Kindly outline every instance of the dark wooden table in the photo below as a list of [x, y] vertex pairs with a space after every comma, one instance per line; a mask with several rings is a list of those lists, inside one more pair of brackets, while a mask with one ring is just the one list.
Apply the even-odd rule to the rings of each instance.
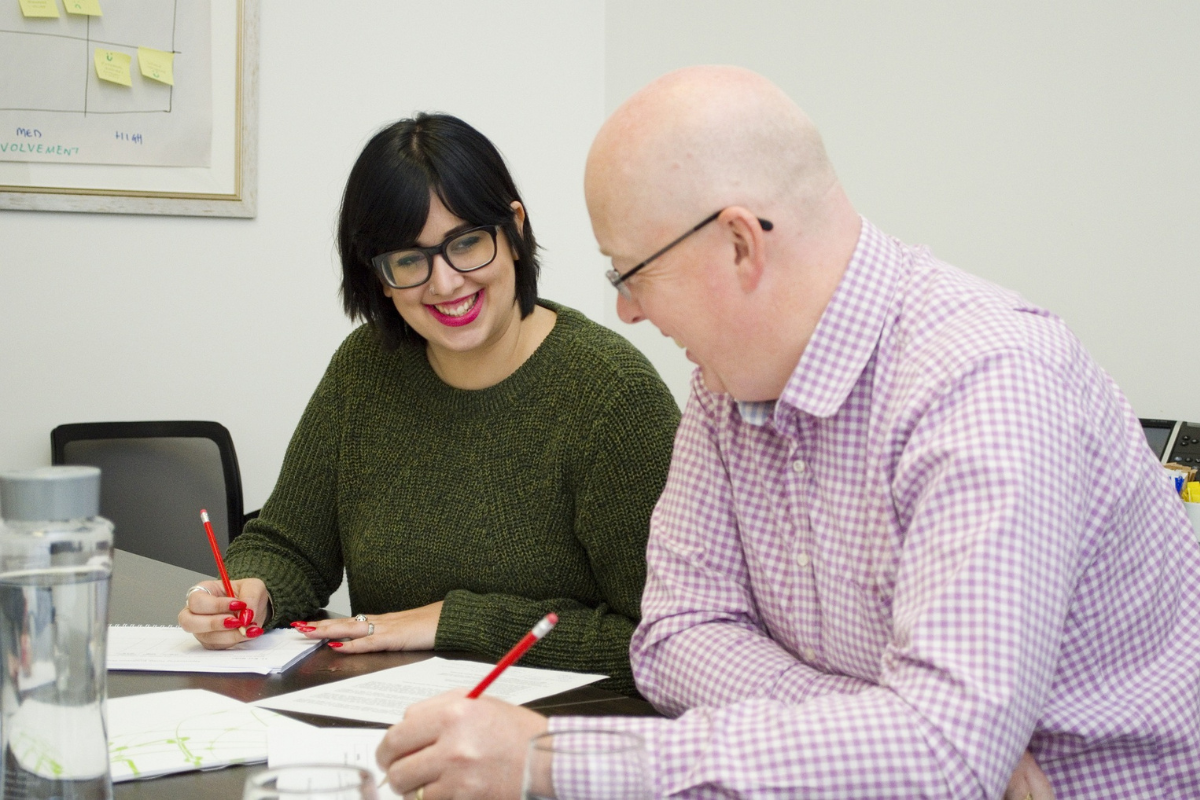
[[[277, 675], [189, 673], [114, 672], [108, 673], [108, 696], [116, 697], [189, 688], [206, 689], [246, 702], [431, 658], [435, 652], [404, 652], [343, 655], [323, 646], [284, 673]], [[111, 623], [174, 624], [188, 587], [211, 577], [119, 550], [115, 556], [110, 612]], [[146, 780], [115, 784], [115, 797], [124, 800], [155, 798], [218, 800], [240, 798], [245, 778], [262, 766], [233, 767], [207, 772], [192, 772]], [[594, 687], [583, 687], [526, 705], [546, 715], [657, 715], [648, 703]], [[380, 727], [373, 724], [291, 714], [297, 718], [317, 726]], [[476, 658], [468, 653], [438, 652], [441, 657], [470, 659]]]

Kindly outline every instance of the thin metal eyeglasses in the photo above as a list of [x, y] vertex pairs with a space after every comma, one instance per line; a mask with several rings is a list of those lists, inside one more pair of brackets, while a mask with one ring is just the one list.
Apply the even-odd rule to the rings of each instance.
[[455, 271], [465, 273], [480, 269], [492, 263], [497, 254], [496, 237], [498, 225], [484, 225], [453, 233], [437, 245], [429, 247], [412, 247], [380, 254], [372, 258], [371, 263], [383, 281], [393, 288], [400, 289], [412, 288], [426, 283], [432, 275], [433, 258], [438, 255]]
[[[624, 273], [619, 273], [614, 268], [607, 271], [606, 276], [619, 294], [628, 300], [633, 298], [625, 282], [636, 273], [653, 261], [658, 258], [712, 221], [716, 220], [725, 209], [723, 208], [713, 213], [662, 248]], [[771, 231], [774, 226], [771, 221], [761, 218], [756, 218], [764, 231]]]

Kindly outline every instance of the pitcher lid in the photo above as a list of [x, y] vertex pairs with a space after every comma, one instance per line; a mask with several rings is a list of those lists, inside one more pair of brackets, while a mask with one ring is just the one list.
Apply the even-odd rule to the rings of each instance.
[[93, 517], [99, 514], [100, 469], [93, 466], [51, 466], [32, 469], [0, 473], [0, 518], [16, 521], [62, 520]]

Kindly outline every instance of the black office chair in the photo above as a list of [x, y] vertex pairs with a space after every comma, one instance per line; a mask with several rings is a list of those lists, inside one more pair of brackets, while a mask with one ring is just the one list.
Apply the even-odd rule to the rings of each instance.
[[203, 507], [208, 511], [221, 551], [240, 533], [245, 520], [258, 514], [243, 514], [242, 486], [236, 454], [229, 431], [219, 423], [207, 421], [153, 421], [61, 424], [51, 432], [52, 464], [90, 464], [101, 468], [101, 515], [114, 522], [114, 546], [134, 553], [210, 575], [215, 573], [214, 560], [198, 514]]

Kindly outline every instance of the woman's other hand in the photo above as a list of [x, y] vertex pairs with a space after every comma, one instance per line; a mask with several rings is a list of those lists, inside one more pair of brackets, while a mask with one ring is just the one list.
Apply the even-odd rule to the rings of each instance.
[[408, 610], [377, 615], [367, 615], [365, 622], [355, 618], [292, 623], [292, 627], [300, 631], [309, 638], [343, 640], [329, 642], [330, 646], [343, 653], [362, 653], [379, 651], [414, 650], [433, 650], [442, 604], [442, 600], [428, 605]]
[[261, 624], [267, 619], [269, 596], [264, 582], [256, 577], [231, 582], [237, 598], [228, 598], [220, 581], [204, 581], [195, 585], [188, 592], [184, 609], [178, 614], [178, 623], [182, 629], [193, 634], [206, 649], [225, 649], [264, 633]]

